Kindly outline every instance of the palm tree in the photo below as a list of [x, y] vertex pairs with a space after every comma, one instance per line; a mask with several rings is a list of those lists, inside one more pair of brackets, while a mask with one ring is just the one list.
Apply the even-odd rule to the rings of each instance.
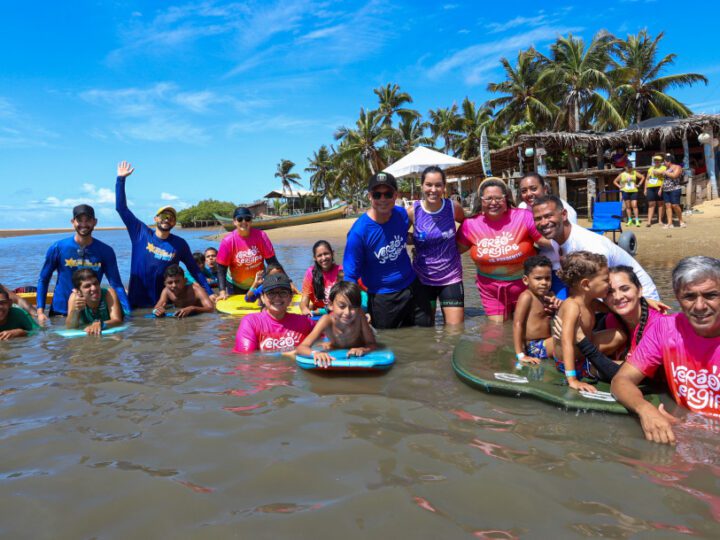
[[318, 151], [314, 152], [313, 157], [308, 159], [308, 167], [305, 168], [305, 172], [312, 173], [310, 177], [310, 186], [313, 192], [320, 193], [327, 198], [330, 204], [336, 190], [336, 186], [334, 182], [332, 156], [326, 145], [322, 145]]
[[444, 143], [442, 152], [447, 154], [451, 152], [455, 153], [455, 142], [454, 137], [460, 129], [461, 125], [461, 120], [457, 112], [457, 106], [454, 102], [450, 108], [440, 108], [429, 111], [430, 119], [430, 128], [437, 145], [437, 139], [442, 136]]
[[482, 130], [490, 126], [492, 122], [492, 112], [490, 108], [486, 107], [478, 108], [467, 96], [462, 103], [462, 114], [460, 122], [460, 127], [464, 137], [461, 143], [461, 158], [467, 160], [479, 156], [479, 149]]
[[493, 109], [497, 109], [493, 123], [499, 129], [507, 129], [511, 126], [523, 123], [532, 124], [540, 128], [548, 127], [551, 123], [557, 108], [548, 97], [538, 83], [539, 76], [547, 66], [547, 60], [532, 48], [518, 53], [516, 66], [512, 67], [506, 58], [501, 58], [500, 62], [505, 70], [506, 80], [499, 83], [489, 83], [487, 90], [494, 93], [502, 93], [507, 95], [489, 100], [486, 105]]
[[387, 128], [391, 127], [393, 115], [397, 114], [403, 118], [416, 118], [420, 116], [418, 112], [411, 109], [403, 108], [404, 104], [413, 102], [412, 97], [406, 92], [400, 92], [400, 87], [396, 84], [388, 84], [372, 90], [378, 96], [379, 102], [378, 111], [382, 119], [383, 126]]
[[562, 124], [566, 124], [570, 132], [593, 126], [597, 128], [624, 128], [624, 121], [611, 102], [600, 91], [610, 94], [612, 90], [612, 83], [605, 71], [611, 61], [610, 53], [616, 39], [607, 32], [602, 31], [595, 35], [587, 48], [583, 40], [570, 35], [560, 38], [551, 46], [552, 60], [539, 76], [538, 83], [550, 93], [561, 105], [556, 121], [556, 128], [560, 128]]
[[342, 126], [336, 131], [335, 138], [343, 143], [337, 151], [345, 157], [349, 155], [361, 156], [373, 175], [386, 166], [388, 157], [387, 149], [382, 146], [383, 142], [393, 135], [392, 129], [381, 124], [383, 117], [379, 111], [366, 111], [361, 107], [359, 118], [356, 123], [356, 129], [352, 129]]
[[401, 155], [405, 155], [411, 152], [416, 148], [420, 146], [427, 146], [431, 147], [433, 144], [433, 139], [425, 135], [426, 130], [429, 126], [427, 122], [424, 122], [420, 119], [415, 119], [408, 117], [404, 117], [396, 129], [390, 142], [391, 146]]
[[291, 184], [298, 186], [302, 186], [298, 180], [301, 178], [299, 174], [291, 172], [292, 168], [296, 165], [291, 160], [281, 159], [277, 166], [277, 169], [274, 176], [281, 179], [283, 195], [287, 198], [287, 191], [292, 197], [292, 189]]
[[676, 54], [669, 54], [657, 61], [659, 41], [664, 37], [663, 31], [653, 40], [644, 29], [636, 35], [629, 35], [626, 40], [617, 42], [617, 50], [621, 65], [612, 73], [618, 83], [615, 88], [615, 106], [629, 123], [638, 123], [647, 118], [662, 116], [686, 117], [693, 113], [687, 106], [665, 93], [668, 88], [688, 86], [700, 82], [708, 83], [708, 79], [700, 73], [688, 73], [659, 77], [660, 72], [675, 62]]

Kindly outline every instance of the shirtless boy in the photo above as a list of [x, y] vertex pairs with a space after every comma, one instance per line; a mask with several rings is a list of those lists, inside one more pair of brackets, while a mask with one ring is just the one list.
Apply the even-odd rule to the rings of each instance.
[[593, 300], [606, 297], [609, 287], [609, 272], [606, 256], [584, 251], [576, 251], [562, 258], [560, 276], [570, 289], [568, 299], [562, 303], [557, 315], [561, 319], [563, 331], [560, 340], [554, 341], [556, 368], [565, 374], [569, 386], [573, 389], [596, 393], [595, 387], [587, 383], [581, 382], [580, 378], [589, 376], [587, 362], [578, 361], [582, 356], [575, 342], [576, 331], [579, 325], [585, 335], [592, 335], [595, 319]]
[[517, 362], [527, 362], [536, 364], [553, 356], [553, 340], [551, 336], [551, 311], [548, 307], [547, 300], [548, 295], [552, 295], [551, 287], [552, 281], [552, 263], [546, 256], [532, 256], [525, 261], [522, 281], [528, 288], [519, 297], [513, 320], [513, 339]]
[[164, 317], [166, 313], [166, 304], [173, 304], [177, 310], [173, 316], [181, 318], [195, 314], [204, 313], [210, 313], [214, 311], [214, 306], [204, 288], [197, 283], [188, 284], [183, 271], [176, 263], [167, 267], [164, 273], [164, 287], [152, 313], [157, 317]]

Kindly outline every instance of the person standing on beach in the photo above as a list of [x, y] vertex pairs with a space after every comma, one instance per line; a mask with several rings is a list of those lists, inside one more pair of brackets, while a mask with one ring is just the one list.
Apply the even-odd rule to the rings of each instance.
[[200, 271], [185, 240], [170, 233], [177, 221], [177, 211], [169, 205], [159, 208], [154, 219], [156, 226], [155, 231], [138, 219], [128, 208], [125, 190], [125, 181], [134, 171], [130, 163], [123, 161], [118, 165], [116, 187], [116, 210], [125, 224], [132, 244], [131, 271], [129, 286], [129, 294], [130, 304], [133, 309], [153, 307], [157, 302], [164, 287], [164, 272], [168, 266], [182, 262], [196, 281], [205, 289], [211, 299], [215, 298], [204, 276]]
[[682, 218], [682, 210], [680, 204], [681, 192], [682, 188], [679, 181], [683, 173], [682, 167], [674, 163], [672, 154], [666, 153], [664, 159], [664, 164], [666, 168], [662, 189], [662, 195], [665, 207], [665, 211], [667, 218], [667, 224], [663, 225], [664, 229], [674, 228], [673, 221], [673, 212], [677, 217], [681, 229], [687, 227]]
[[560, 269], [560, 257], [578, 251], [586, 251], [603, 255], [607, 258], [609, 269], [622, 265], [631, 267], [640, 281], [644, 296], [656, 300], [660, 300], [657, 289], [651, 277], [633, 257], [606, 237], [569, 222], [560, 198], [552, 196], [536, 199], [533, 208], [533, 214], [536, 227], [540, 234], [551, 242], [552, 250], [543, 252], [552, 260], [554, 273]]
[[404, 208], [394, 204], [397, 198], [397, 183], [393, 175], [381, 172], [373, 175], [368, 182], [368, 194], [371, 208], [355, 222], [348, 233], [343, 263], [346, 280], [356, 282], [361, 278], [368, 291], [368, 310], [374, 326], [380, 330], [414, 325], [417, 313], [413, 292], [417, 282], [406, 247], [409, 225], [408, 213]]
[[[129, 314], [131, 306], [119, 274], [116, 257], [112, 248], [99, 240], [93, 238], [92, 234], [97, 222], [93, 207], [82, 203], [74, 208], [71, 223], [75, 231], [75, 235], [52, 244], [48, 250], [40, 274], [37, 287], [37, 316], [40, 324], [46, 323], [50, 314], [68, 315], [68, 300], [73, 290], [72, 276], [75, 271], [81, 269], [90, 269], [96, 273], [100, 282], [105, 274], [109, 283], [116, 293], [123, 310]], [[46, 297], [50, 280], [55, 271], [57, 271], [57, 280], [49, 314], [46, 313]]]
[[421, 177], [422, 201], [415, 201], [408, 212], [410, 222], [413, 226], [413, 241], [415, 248], [413, 267], [419, 280], [415, 300], [419, 311], [425, 319], [420, 326], [430, 326], [434, 324], [437, 303], [439, 302], [446, 324], [454, 325], [461, 324], [464, 320], [464, 294], [461, 257], [455, 241], [456, 222], [461, 223], [465, 220], [464, 211], [458, 203], [444, 197], [446, 184], [445, 172], [435, 165], [424, 169]]
[[664, 176], [667, 168], [663, 163], [663, 156], [657, 155], [652, 157], [652, 165], [648, 170], [644, 191], [648, 204], [648, 219], [645, 227], [651, 227], [656, 206], [658, 214], [658, 223], [662, 225], [664, 213], [664, 205], [662, 196], [663, 190]]
[[632, 216], [634, 215], [636, 226], [640, 227], [638, 204], [638, 195], [639, 187], [643, 184], [644, 176], [636, 170], [634, 164], [630, 161], [628, 161], [623, 172], [614, 179], [613, 184], [621, 191], [623, 205], [627, 216], [627, 226], [632, 225]]
[[272, 243], [265, 232], [252, 227], [253, 216], [249, 209], [244, 207], [237, 207], [234, 212], [233, 219], [236, 229], [221, 240], [216, 260], [218, 268], [217, 272], [219, 287], [218, 299], [224, 299], [233, 294], [245, 294], [252, 288], [256, 275], [264, 270], [266, 263], [279, 265]]

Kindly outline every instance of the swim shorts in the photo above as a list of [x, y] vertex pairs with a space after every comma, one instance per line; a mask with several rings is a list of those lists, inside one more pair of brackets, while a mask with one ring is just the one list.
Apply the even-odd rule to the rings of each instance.
[[664, 202], [675, 205], [680, 205], [681, 189], [677, 189], [670, 191], [664, 191], [662, 195]]
[[464, 307], [464, 287], [462, 282], [441, 286], [435, 286], [423, 284], [418, 281], [413, 291], [417, 308], [416, 323], [419, 326], [430, 326], [434, 320], [434, 316], [438, 301], [441, 307]]
[[371, 317], [371, 323], [375, 328], [382, 329], [388, 329], [397, 328], [415, 325], [418, 310], [414, 300], [414, 291], [419, 283], [417, 279], [410, 285], [399, 291], [390, 293], [380, 294], [368, 294], [368, 311]]
[[549, 357], [545, 345], [545, 339], [537, 339], [535, 340], [530, 340], [526, 343], [525, 350], [525, 354], [532, 357], [542, 360], [548, 359]]
[[[584, 378], [589, 379], [592, 381], [597, 381], [597, 377], [591, 374], [590, 368], [591, 364], [588, 360], [584, 360], [580, 361], [576, 360], [575, 363], [575, 369], [577, 373], [577, 379], [580, 380]], [[556, 356], [552, 359], [554, 360], [556, 369], [561, 373], [565, 374], [565, 367], [564, 362], [560, 361]]]
[[657, 187], [653, 188], [647, 188], [647, 190], [646, 197], [648, 202], [661, 201], [662, 201], [662, 197], [659, 193], [660, 187]]
[[509, 319], [512, 315], [514, 311], [519, 297], [526, 287], [521, 279], [506, 281], [490, 278], [483, 275], [477, 274], [476, 281], [484, 311], [486, 315], [502, 315], [505, 319]]

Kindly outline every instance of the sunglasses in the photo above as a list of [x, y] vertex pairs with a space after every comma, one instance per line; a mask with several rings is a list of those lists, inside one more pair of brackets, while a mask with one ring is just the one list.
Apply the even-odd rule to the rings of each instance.
[[279, 290], [275, 289], [276, 290], [272, 290], [265, 293], [268, 297], [273, 298], [277, 297], [278, 298], [289, 298], [292, 294], [290, 290], [282, 289]]
[[374, 191], [370, 194], [374, 200], [379, 200], [384, 197], [386, 199], [392, 199], [394, 195], [394, 191]]
[[236, 221], [241, 222], [250, 222], [254, 219], [251, 217], [235, 217]]

